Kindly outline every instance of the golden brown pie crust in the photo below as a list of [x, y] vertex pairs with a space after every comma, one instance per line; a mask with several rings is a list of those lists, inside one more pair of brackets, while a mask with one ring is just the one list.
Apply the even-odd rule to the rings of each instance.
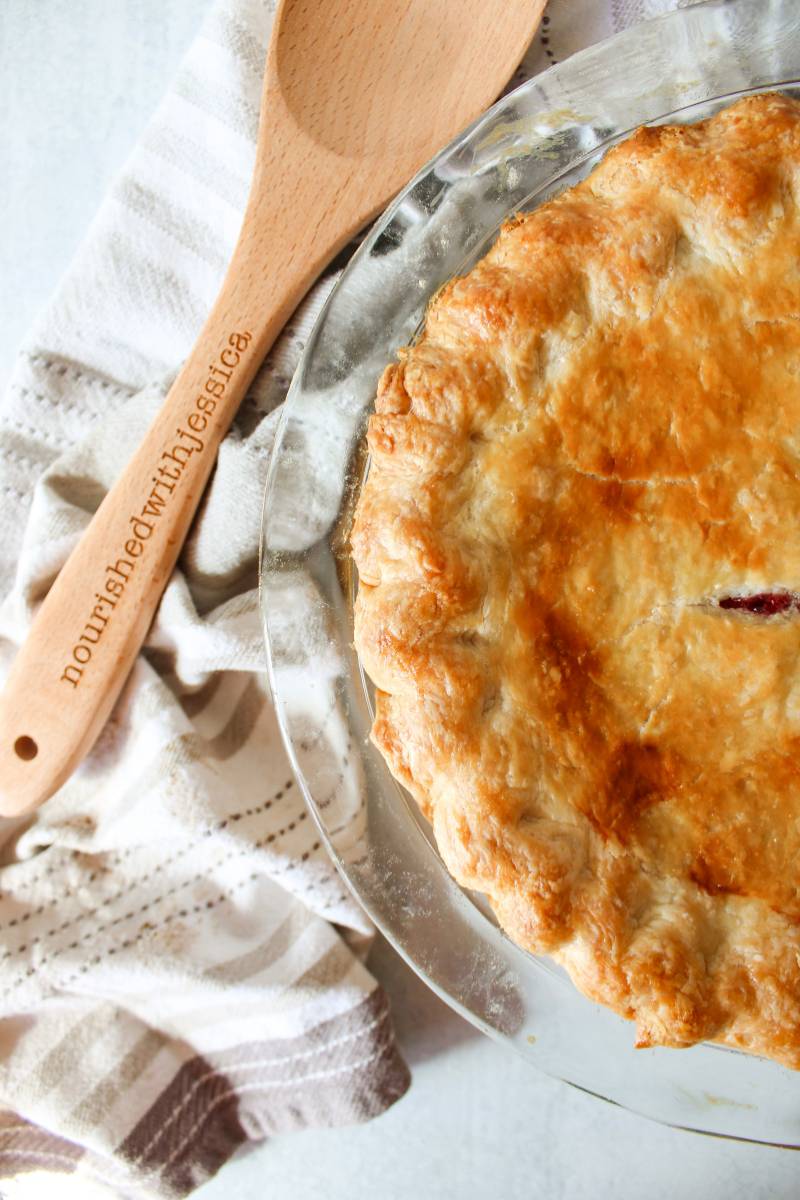
[[[800, 1066], [800, 607], [800, 361], [800, 104], [773, 94], [747, 97], [702, 124], [641, 129], [610, 152], [583, 183], [505, 226], [492, 250], [466, 277], [453, 280], [434, 298], [421, 339], [384, 372], [369, 429], [370, 469], [350, 539], [360, 578], [355, 645], [379, 692], [373, 740], [432, 822], [443, 859], [460, 884], [486, 892], [504, 929], [524, 948], [556, 957], [582, 991], [636, 1021], [638, 1045], [684, 1046], [709, 1038]], [[785, 611], [768, 616], [720, 606], [720, 598], [785, 593]]]

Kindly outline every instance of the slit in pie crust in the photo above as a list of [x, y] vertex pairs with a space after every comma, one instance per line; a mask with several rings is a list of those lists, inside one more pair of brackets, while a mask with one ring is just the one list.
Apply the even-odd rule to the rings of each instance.
[[441, 855], [459, 884], [485, 892], [506, 932], [525, 949], [557, 958], [583, 992], [635, 1021], [637, 1045], [687, 1046], [708, 1039], [800, 1066], [800, 105], [775, 93], [745, 98], [697, 125], [643, 128], [609, 152], [587, 179], [536, 210], [509, 221], [482, 262], [435, 296], [421, 338], [384, 372], [368, 434], [372, 467], [359, 500], [350, 541], [360, 578], [356, 609], [356, 648], [378, 691], [373, 741], [432, 822]]

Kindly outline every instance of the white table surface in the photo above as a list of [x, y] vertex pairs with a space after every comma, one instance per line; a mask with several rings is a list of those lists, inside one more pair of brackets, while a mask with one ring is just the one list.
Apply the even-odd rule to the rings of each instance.
[[[414, 1072], [411, 1090], [392, 1110], [366, 1126], [283, 1136], [236, 1158], [196, 1194], [199, 1200], [345, 1200], [520, 1198], [550, 1200], [641, 1200], [795, 1200], [800, 1194], [800, 1154], [708, 1138], [663, 1128], [540, 1076], [521, 1060], [491, 1043], [439, 1001], [384, 942], [377, 942], [370, 965], [391, 996], [400, 1044]], [[0, 325], [0, 381], [6, 378], [16, 345], [66, 265], [103, 192], [145, 122], [207, 7], [207, 0], [0, 0], [0, 103], [4, 186], [0, 190], [0, 275], [3, 303]], [[58, 1193], [43, 1184], [42, 1196]]]

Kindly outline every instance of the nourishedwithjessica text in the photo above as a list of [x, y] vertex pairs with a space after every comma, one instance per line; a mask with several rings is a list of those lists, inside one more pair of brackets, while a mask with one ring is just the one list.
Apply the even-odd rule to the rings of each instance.
[[252, 339], [251, 332], [229, 334], [228, 343], [219, 355], [219, 362], [209, 366], [209, 374], [183, 426], [176, 427], [174, 445], [163, 451], [155, 464], [151, 490], [138, 511], [130, 514], [128, 535], [120, 546], [119, 557], [105, 567], [103, 582], [94, 595], [96, 602], [72, 648], [70, 661], [65, 664], [60, 679], [77, 689], [119, 604], [123, 602], [128, 584], [141, 562], [146, 561], [149, 543], [158, 526], [158, 522], [178, 491], [188, 462], [196, 454], [202, 454], [207, 446], [206, 432], [213, 421], [213, 414]]

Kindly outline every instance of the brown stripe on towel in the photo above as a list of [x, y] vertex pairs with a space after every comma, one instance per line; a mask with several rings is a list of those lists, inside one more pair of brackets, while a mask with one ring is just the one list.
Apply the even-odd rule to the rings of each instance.
[[232, 985], [251, 978], [282, 958], [308, 923], [307, 916], [293, 909], [284, 918], [263, 944], [243, 954], [227, 960], [206, 971], [205, 976], [210, 979], [217, 979], [226, 984]]
[[136, 1171], [160, 1176], [162, 1184], [181, 1196], [215, 1172], [245, 1139], [258, 1140], [265, 1136], [317, 1124], [340, 1125], [363, 1121], [383, 1110], [406, 1092], [410, 1081], [409, 1071], [396, 1051], [386, 995], [377, 987], [357, 1008], [321, 1024], [302, 1036], [237, 1045], [216, 1056], [198, 1057], [186, 1062], [118, 1149], [121, 1157], [133, 1164]]
[[224, 677], [224, 672], [215, 672], [197, 691], [179, 696], [179, 700], [187, 717], [192, 720], [207, 707], [215, 697]]
[[0, 1114], [0, 1178], [7, 1178], [14, 1175], [36, 1170], [43, 1170], [71, 1174], [84, 1154], [83, 1148], [47, 1131], [12, 1112], [7, 1111]]
[[[213, 1174], [248, 1137], [238, 1117], [238, 1100], [226, 1076], [218, 1072], [208, 1059], [198, 1055], [183, 1065], [116, 1151], [120, 1157], [131, 1162], [136, 1171], [160, 1176], [164, 1184], [181, 1196]], [[212, 1107], [216, 1118], [212, 1124], [205, 1118]]]

